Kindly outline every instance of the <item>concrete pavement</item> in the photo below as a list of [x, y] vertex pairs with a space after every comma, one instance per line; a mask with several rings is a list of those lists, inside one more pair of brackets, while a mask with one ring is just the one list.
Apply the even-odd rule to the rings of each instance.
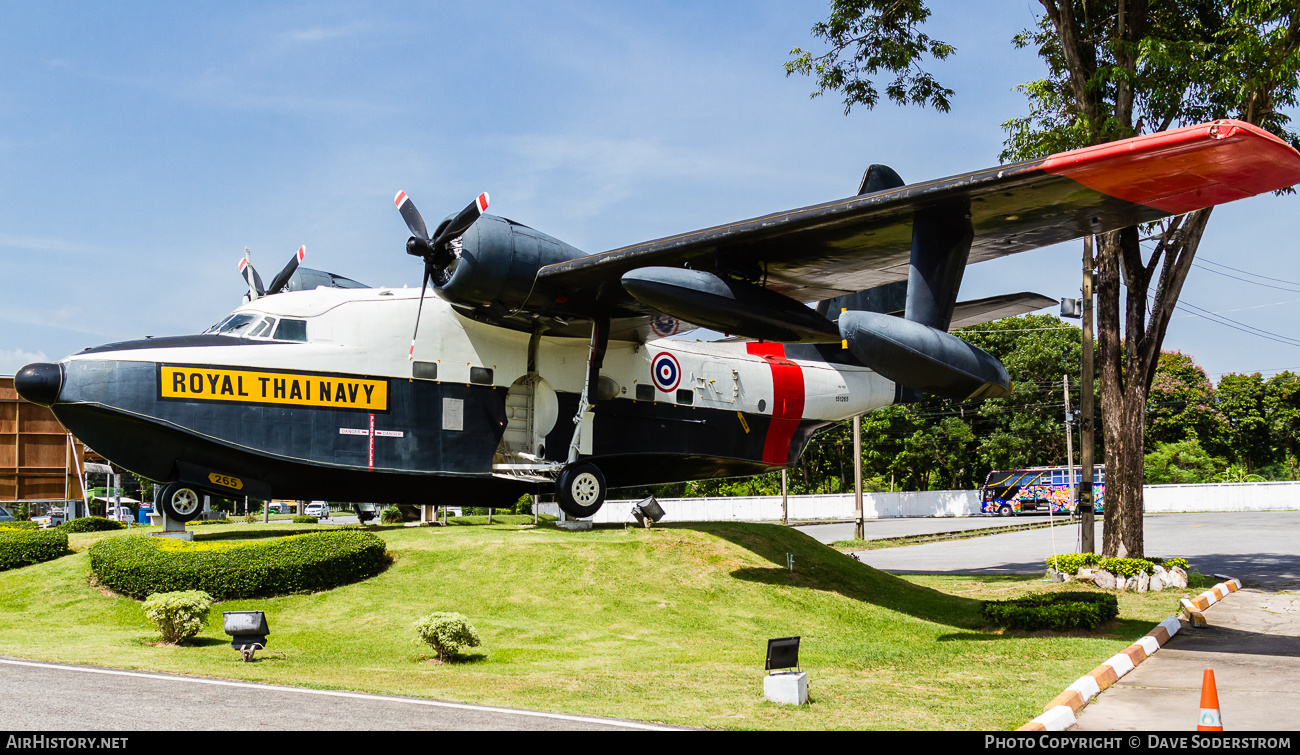
[[1224, 731], [1300, 731], [1300, 594], [1291, 591], [1247, 588], [1225, 598], [1204, 612], [1209, 628], [1193, 629], [1187, 624], [1163, 647], [1080, 710], [1071, 731], [1195, 731], [1200, 710], [1201, 688], [1205, 669], [1213, 669]]

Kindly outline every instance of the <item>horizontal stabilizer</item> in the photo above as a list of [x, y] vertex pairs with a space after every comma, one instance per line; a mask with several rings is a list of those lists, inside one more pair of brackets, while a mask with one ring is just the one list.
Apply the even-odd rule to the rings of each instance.
[[904, 387], [953, 399], [998, 398], [1011, 396], [1010, 379], [1004, 366], [994, 357], [983, 350], [955, 336], [923, 324], [880, 313], [858, 311], [841, 314], [838, 326], [849, 350], [860, 363]]

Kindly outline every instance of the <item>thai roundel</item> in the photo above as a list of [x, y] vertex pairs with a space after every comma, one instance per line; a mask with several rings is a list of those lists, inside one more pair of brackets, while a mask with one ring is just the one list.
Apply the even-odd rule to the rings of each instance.
[[681, 368], [676, 359], [670, 353], [662, 352], [654, 357], [651, 367], [653, 382], [660, 391], [670, 392], [676, 389], [679, 383], [681, 375]]

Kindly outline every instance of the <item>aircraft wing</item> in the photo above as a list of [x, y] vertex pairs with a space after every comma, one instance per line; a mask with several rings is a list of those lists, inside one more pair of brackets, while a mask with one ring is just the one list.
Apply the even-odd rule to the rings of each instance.
[[623, 274], [640, 267], [681, 267], [723, 273], [764, 284], [767, 288], [803, 302], [822, 300], [908, 278], [913, 213], [933, 206], [969, 203], [974, 236], [968, 262], [974, 263], [1247, 197], [1300, 183], [1300, 154], [1276, 136], [1238, 120], [1220, 120], [955, 176], [847, 198], [658, 239], [540, 268], [534, 293], [542, 297], [566, 297], [569, 302], [609, 316], [634, 316], [647, 311], [618, 284]]

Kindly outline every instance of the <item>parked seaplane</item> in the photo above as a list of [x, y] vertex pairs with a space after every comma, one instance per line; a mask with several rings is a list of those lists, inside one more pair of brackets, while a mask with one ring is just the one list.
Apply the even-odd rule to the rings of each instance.
[[[1053, 301], [1029, 292], [958, 304], [957, 295], [966, 265], [1286, 187], [1300, 182], [1300, 154], [1276, 137], [1242, 122], [1223, 120], [909, 186], [891, 169], [873, 164], [851, 197], [589, 255], [532, 228], [487, 213], [486, 193], [430, 231], [409, 197], [399, 192], [394, 202], [410, 233], [405, 250], [424, 262], [422, 289], [367, 288], [341, 276], [300, 268], [303, 248], [266, 288], [245, 258], [239, 265], [249, 287], [247, 301], [206, 333], [114, 343], [86, 349], [59, 362], [27, 365], [14, 380], [26, 400], [50, 406], [60, 421], [88, 445], [124, 468], [164, 484], [159, 500], [167, 517], [184, 522], [198, 515], [200, 494], [423, 504], [510, 505], [524, 492], [550, 492], [571, 516], [590, 516], [603, 504], [608, 488], [768, 472], [794, 464], [819, 427], [928, 393], [956, 399], [1009, 396], [1008, 372], [993, 356], [948, 333], [951, 328], [1042, 308]], [[709, 343], [668, 338], [695, 325], [733, 336]]]

